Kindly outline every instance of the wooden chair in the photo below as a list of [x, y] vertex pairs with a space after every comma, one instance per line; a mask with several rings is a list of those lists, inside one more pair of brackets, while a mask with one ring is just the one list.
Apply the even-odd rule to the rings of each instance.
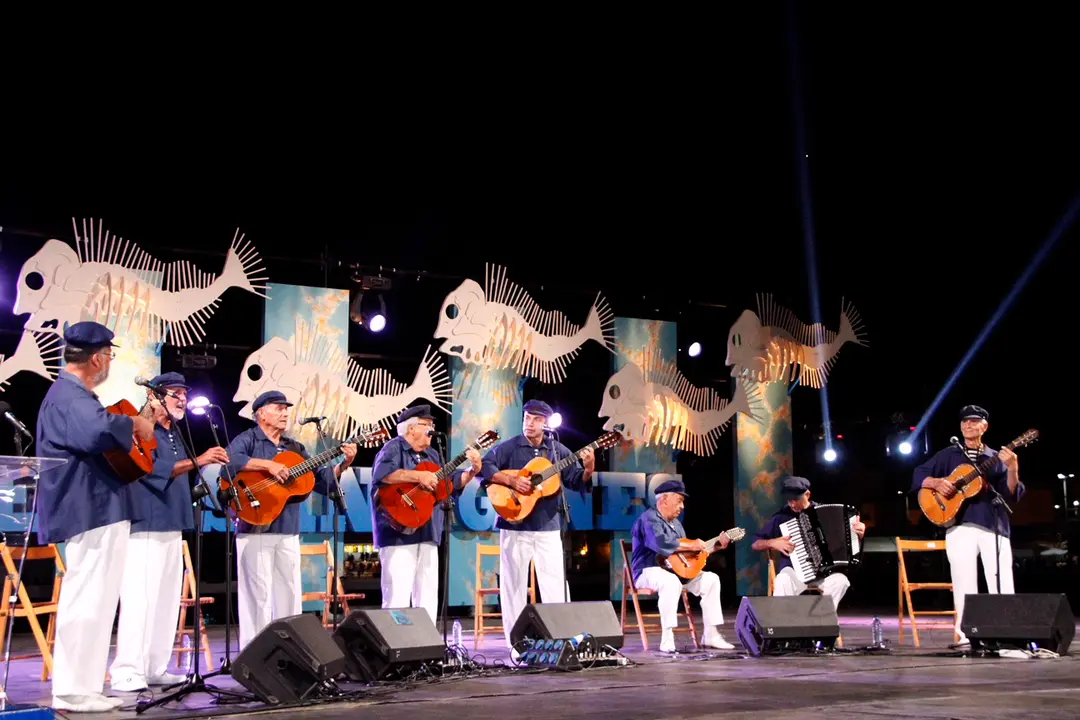
[[191, 646], [183, 648], [183, 637], [194, 635], [194, 628], [188, 628], [186, 622], [188, 609], [194, 609], [195, 601], [195, 577], [188, 541], [183, 540], [184, 574], [174, 651], [176, 667], [182, 667], [182, 656], [189, 652], [197, 652], [199, 647], [203, 650], [207, 670], [214, 669], [213, 657], [204, 619], [204, 606], [215, 603], [215, 598], [206, 596], [200, 596], [200, 610], [199, 615], [200, 623], [198, 644], [193, 640]]
[[[8, 620], [10, 616], [27, 618], [43, 660], [41, 681], [50, 679], [53, 663], [52, 650], [55, 642], [56, 622], [61, 586], [66, 567], [58, 547], [54, 544], [42, 547], [31, 547], [26, 550], [26, 561], [53, 560], [55, 565], [55, 573], [51, 598], [41, 602], [32, 602], [24, 583], [18, 582], [17, 604], [12, 608], [11, 594], [19, 577], [17, 563], [23, 556], [23, 548], [0, 543], [0, 549], [6, 573], [3, 590], [3, 596], [0, 600], [0, 647], [4, 647]], [[38, 618], [48, 614], [47, 629], [43, 631]]]
[[[627, 596], [631, 597], [635, 615], [635, 623], [640, 633], [643, 649], [647, 652], [649, 648], [647, 630], [662, 630], [662, 626], [659, 622], [653, 623], [645, 623], [646, 618], [660, 618], [660, 613], [642, 613], [640, 606], [640, 596], [657, 596], [657, 591], [649, 589], [638, 589], [634, 582], [628, 549], [628, 541], [620, 539], [619, 543], [623, 561], [623, 585], [620, 614], [622, 631], [625, 635], [626, 625]], [[697, 634], [687, 591], [684, 585], [682, 589], [682, 598], [684, 610], [682, 614], [686, 619], [689, 633], [696, 649], [701, 647]], [[680, 626], [675, 630], [682, 630]]]
[[323, 602], [322, 623], [324, 627], [332, 630], [334, 617], [332, 604], [334, 600], [333, 593], [334, 584], [336, 581], [338, 600], [342, 608], [344, 617], [348, 617], [351, 611], [349, 600], [362, 600], [366, 598], [366, 593], [345, 593], [340, 577], [335, 577], [335, 561], [331, 542], [327, 540], [321, 543], [305, 544], [301, 546], [301, 558], [315, 556], [325, 558], [327, 565], [325, 590], [302, 593], [302, 602], [314, 600]]
[[[768, 595], [773, 597], [776, 573], [773, 551], [768, 551], [769, 562], [768, 571]], [[824, 590], [818, 586], [808, 586], [801, 594], [810, 593], [815, 593], [820, 595], [824, 595]], [[836, 647], [844, 648], [843, 635], [839, 634], [836, 643]]]
[[915, 647], [921, 648], [915, 616], [952, 616], [953, 620], [947, 626], [944, 622], [924, 623], [924, 628], [943, 628], [948, 627], [953, 630], [954, 642], [958, 641], [958, 636], [955, 630], [956, 609], [944, 611], [916, 611], [912, 603], [911, 592], [919, 590], [953, 590], [953, 584], [949, 582], [929, 582], [911, 583], [908, 579], [904, 555], [905, 551], [912, 552], [943, 552], [947, 549], [945, 540], [906, 540], [896, 537], [896, 543], [898, 555], [899, 581], [899, 633], [898, 642], [902, 643], [905, 608], [905, 603], [910, 620]]
[[[485, 612], [484, 605], [484, 600], [487, 596], [499, 594], [499, 586], [483, 586], [483, 557], [500, 557], [500, 547], [496, 545], [477, 544], [475, 592], [474, 605], [474, 650], [478, 649], [483, 635], [487, 633], [503, 632], [505, 628], [501, 625], [485, 625], [485, 620], [489, 618], [502, 618], [501, 609], [497, 612]], [[529, 603], [536, 603], [536, 577], [535, 564], [530, 561]]]

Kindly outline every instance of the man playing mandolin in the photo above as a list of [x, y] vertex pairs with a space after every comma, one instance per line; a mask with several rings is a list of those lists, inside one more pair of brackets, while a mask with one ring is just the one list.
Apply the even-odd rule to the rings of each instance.
[[[381, 567], [382, 608], [411, 607], [423, 607], [437, 623], [439, 547], [442, 538], [444, 517], [442, 509], [436, 508], [430, 520], [417, 529], [398, 526], [388, 514], [379, 510], [377, 499], [371, 503], [375, 545], [379, 552]], [[417, 483], [426, 490], [434, 492], [438, 482], [436, 473], [428, 470], [416, 470], [417, 466], [427, 463], [442, 467], [443, 459], [437, 449], [431, 447], [435, 424], [430, 405], [424, 404], [406, 410], [399, 416], [397, 428], [398, 436], [385, 444], [375, 458], [372, 475], [372, 483], [376, 491], [389, 485], [404, 483]], [[447, 478], [453, 485], [455, 492], [479, 474], [482, 466], [479, 452], [469, 447], [467, 456], [471, 464], [467, 469], [455, 472]]]
[[[632, 571], [636, 587], [656, 591], [658, 595], [658, 607], [661, 617], [662, 635], [660, 651], [675, 652], [674, 630], [678, 624], [678, 608], [683, 587], [680, 577], [657, 564], [657, 555], [667, 556], [686, 550], [708, 552], [708, 546], [700, 539], [686, 544], [679, 541], [687, 536], [679, 519], [688, 495], [682, 480], [667, 480], [655, 489], [655, 507], [649, 508], [637, 518], [632, 529]], [[718, 628], [724, 623], [720, 598], [720, 579], [714, 572], [703, 571], [685, 585], [687, 591], [700, 597], [704, 629], [702, 645], [719, 649], [733, 649], [733, 645], [725, 640]], [[723, 550], [729, 545], [729, 539], [721, 533], [716, 546]]]
[[[298, 496], [285, 506], [281, 514], [268, 525], [253, 525], [238, 519], [236, 529], [238, 592], [239, 640], [241, 650], [271, 621], [302, 613], [301, 589], [300, 520], [299, 504], [308, 496]], [[283, 433], [287, 427], [290, 403], [281, 391], [262, 392], [252, 403], [252, 414], [258, 425], [237, 435], [226, 450], [230, 460], [228, 467], [233, 475], [241, 471], [259, 471], [280, 482], [288, 481], [290, 468], [272, 459], [287, 449], [307, 459], [309, 455], [303, 445]], [[316, 492], [327, 495], [334, 482], [355, 458], [357, 447], [354, 443], [342, 446], [345, 459], [331, 470], [326, 464], [314, 470]]]
[[[997, 593], [997, 566], [1000, 562], [1000, 587], [1003, 594], [1014, 594], [1010, 534], [1010, 524], [1007, 511], [1003, 508], [995, 512], [994, 493], [984, 490], [963, 503], [952, 526], [946, 530], [946, 552], [949, 562], [956, 614], [955, 627], [959, 645], [970, 645], [961, 628], [965, 595], [978, 593], [977, 569], [976, 560], [981, 555], [988, 592]], [[988, 428], [988, 412], [979, 406], [967, 405], [960, 412], [960, 427], [964, 442], [964, 450], [954, 444], [944, 448], [914, 470], [912, 492], [928, 487], [948, 499], [956, 493], [955, 487], [945, 479], [958, 467], [965, 464], [974, 464], [986, 458], [997, 458], [984, 479], [998, 491], [1008, 504], [1023, 498], [1026, 489], [1019, 479], [1017, 455], [1007, 447], [996, 453], [981, 441]], [[999, 553], [995, 553], [995, 519], [998, 523]]]

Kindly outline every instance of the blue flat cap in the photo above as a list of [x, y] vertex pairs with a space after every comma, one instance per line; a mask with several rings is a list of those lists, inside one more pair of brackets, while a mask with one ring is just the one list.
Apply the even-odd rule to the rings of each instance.
[[422, 404], [414, 407], [408, 408], [402, 412], [397, 421], [399, 424], [411, 418], [415, 417], [429, 419], [434, 419], [434, 415], [432, 414], [430, 405], [426, 404]]
[[535, 415], [542, 416], [546, 418], [550, 417], [554, 412], [549, 404], [540, 400], [529, 400], [523, 407], [524, 412]]
[[102, 324], [91, 321], [84, 321], [70, 325], [64, 333], [65, 344], [79, 348], [120, 347], [112, 342], [115, 334]]
[[186, 380], [182, 374], [174, 372], [169, 372], [158, 375], [151, 380], [151, 384], [158, 385], [165, 387], [175, 387], [189, 390], [192, 388], [186, 384]]
[[797, 497], [810, 490], [810, 484], [809, 480], [803, 477], [795, 476], [788, 476], [783, 479], [781, 486], [781, 491], [784, 496]]
[[665, 481], [656, 487], [654, 494], [659, 495], [663, 493], [672, 492], [680, 494], [685, 497], [689, 497], [684, 484], [681, 480], [674, 479]]
[[960, 412], [960, 420], [971, 419], [978, 419], [989, 420], [989, 413], [982, 407], [975, 405], [965, 405]]
[[272, 403], [281, 403], [291, 407], [293, 403], [287, 401], [286, 396], [281, 391], [273, 390], [262, 393], [256, 398], [252, 404], [252, 413], [256, 412], [265, 405]]

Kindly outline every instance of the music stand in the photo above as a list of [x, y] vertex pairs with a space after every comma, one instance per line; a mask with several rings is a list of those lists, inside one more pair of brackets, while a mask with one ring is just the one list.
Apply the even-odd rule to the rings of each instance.
[[[0, 456], [0, 516], [9, 523], [0, 533], [0, 546], [7, 546], [7, 534], [14, 532], [23, 532], [23, 552], [20, 560], [17, 578], [12, 591], [13, 596], [17, 596], [24, 573], [24, 565], [28, 553], [29, 539], [36, 517], [37, 494], [36, 490], [40, 474], [66, 463], [67, 459], [53, 458], [10, 456]], [[6, 689], [9, 677], [11, 641], [15, 614], [13, 607], [7, 618], [8, 625], [5, 646], [5, 665], [3, 682], [0, 686], [0, 710], [8, 710]], [[14, 514], [15, 505], [22, 505], [24, 515], [29, 506], [29, 516], [24, 525], [19, 517]], [[4, 512], [3, 504], [12, 504], [11, 513]], [[10, 526], [21, 527], [21, 530], [8, 530]]]

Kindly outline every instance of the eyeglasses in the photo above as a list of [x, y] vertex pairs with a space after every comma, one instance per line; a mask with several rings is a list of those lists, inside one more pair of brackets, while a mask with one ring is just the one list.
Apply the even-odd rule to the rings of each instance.
[[116, 355], [115, 351], [100, 351], [101, 356], [102, 355], [107, 356], [111, 359], [115, 359]]

